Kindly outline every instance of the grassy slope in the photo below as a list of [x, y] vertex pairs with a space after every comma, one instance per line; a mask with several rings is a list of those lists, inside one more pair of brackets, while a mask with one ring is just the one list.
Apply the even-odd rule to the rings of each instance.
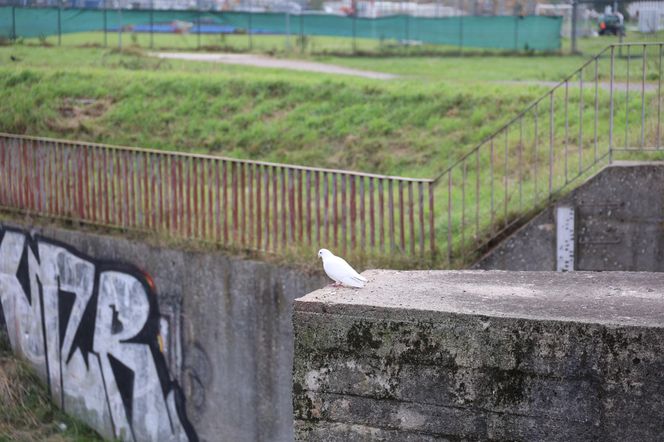
[[36, 441], [62, 442], [73, 441], [101, 441], [102, 439], [91, 430], [79, 422], [66, 415], [53, 406], [48, 397], [46, 390], [38, 379], [25, 363], [11, 356], [8, 343], [3, 338], [4, 334], [0, 333], [0, 442], [9, 441], [23, 441], [27, 442]]
[[[0, 130], [4, 131], [169, 149], [219, 153], [232, 156], [338, 168], [346, 168], [393, 174], [431, 176], [444, 167], [450, 159], [477, 142], [540, 93], [541, 88], [482, 84], [452, 84], [440, 80], [422, 81], [409, 79], [385, 82], [345, 77], [220, 65], [157, 60], [135, 55], [119, 55], [100, 49], [77, 49], [0, 47]], [[70, 99], [93, 98], [103, 101], [104, 109], [74, 118], [62, 112]], [[22, 61], [8, 61], [11, 54]]]

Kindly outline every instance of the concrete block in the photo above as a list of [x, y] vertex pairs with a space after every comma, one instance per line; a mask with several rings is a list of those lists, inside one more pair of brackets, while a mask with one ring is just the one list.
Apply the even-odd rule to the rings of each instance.
[[629, 416], [641, 424], [628, 426], [643, 440], [654, 440], [662, 431], [659, 416], [644, 410], [658, 410], [664, 405], [661, 377], [664, 361], [664, 277], [654, 273], [592, 273], [445, 271], [414, 272], [370, 271], [363, 273], [370, 281], [362, 290], [326, 287], [295, 301], [294, 404], [297, 440], [325, 440], [325, 433], [343, 434], [346, 440], [376, 440], [419, 437], [439, 440], [626, 440], [615, 435], [625, 434], [623, 416]]

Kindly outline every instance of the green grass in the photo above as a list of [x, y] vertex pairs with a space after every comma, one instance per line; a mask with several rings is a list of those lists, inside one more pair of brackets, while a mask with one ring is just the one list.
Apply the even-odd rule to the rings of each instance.
[[13, 357], [10, 352], [9, 343], [4, 340], [4, 334], [0, 331], [0, 441], [23, 441], [76, 442], [99, 441], [103, 440], [96, 433], [80, 422], [68, 416], [59, 410], [51, 403], [46, 390], [41, 382], [26, 363]]
[[[496, 84], [454, 85], [439, 81], [423, 83], [409, 79], [384, 82], [336, 76], [199, 63], [157, 60], [137, 55], [116, 54], [102, 49], [6, 48], [0, 48], [0, 127], [1, 131], [164, 149], [221, 154], [230, 156], [335, 168], [344, 168], [390, 174], [430, 177], [446, 166], [452, 158], [476, 143], [540, 93], [539, 87], [507, 87]], [[96, 99], [101, 107], [98, 111], [74, 100]], [[73, 117], [65, 110], [73, 106], [80, 115]], [[20, 62], [8, 62], [10, 53], [19, 58]]]

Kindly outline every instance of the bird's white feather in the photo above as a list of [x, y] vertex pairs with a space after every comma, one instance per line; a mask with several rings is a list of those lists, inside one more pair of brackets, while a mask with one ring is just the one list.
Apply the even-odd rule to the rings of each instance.
[[338, 283], [357, 288], [362, 288], [367, 281], [367, 279], [362, 276], [356, 271], [342, 258], [334, 255], [326, 250], [321, 256], [323, 260], [323, 266], [326, 273], [329, 277]]

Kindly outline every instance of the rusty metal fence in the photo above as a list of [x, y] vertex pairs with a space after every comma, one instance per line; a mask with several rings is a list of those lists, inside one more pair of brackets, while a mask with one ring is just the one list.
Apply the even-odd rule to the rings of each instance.
[[175, 239], [210, 241], [234, 247], [274, 252], [294, 247], [320, 248], [327, 247], [344, 252], [350, 251], [380, 255], [397, 253], [412, 256], [430, 256], [435, 246], [432, 180], [407, 178], [188, 154], [102, 145], [0, 133], [0, 206], [30, 213], [119, 228], [164, 233]]
[[615, 159], [664, 158], [662, 142], [662, 54], [664, 43], [630, 43], [609, 46], [549, 90], [510, 121], [453, 164], [435, 179], [440, 204], [445, 208], [437, 213], [439, 222], [439, 247], [444, 265], [457, 268], [471, 262], [531, 215], [556, 198]]

